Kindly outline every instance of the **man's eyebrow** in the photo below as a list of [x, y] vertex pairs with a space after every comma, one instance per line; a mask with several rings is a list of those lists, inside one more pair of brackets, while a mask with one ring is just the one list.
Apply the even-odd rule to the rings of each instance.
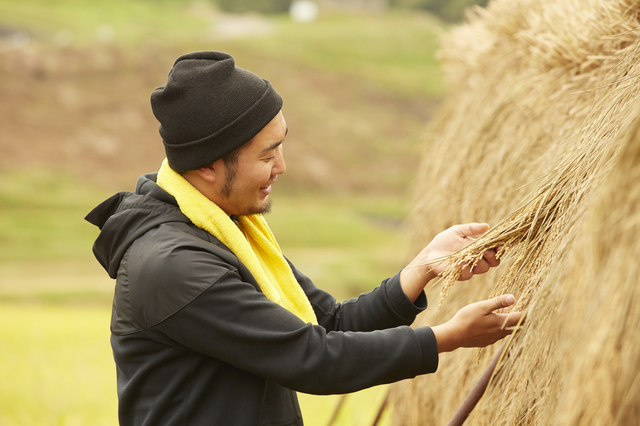
[[[284, 137], [282, 140], [275, 143], [266, 148], [261, 152], [263, 153], [272, 150], [276, 148], [283, 143], [284, 139]], [[288, 128], [287, 126], [285, 133], [285, 138], [288, 132]]]

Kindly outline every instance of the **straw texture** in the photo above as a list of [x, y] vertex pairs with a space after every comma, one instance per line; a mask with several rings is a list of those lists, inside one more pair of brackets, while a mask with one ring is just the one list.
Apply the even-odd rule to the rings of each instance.
[[[441, 302], [441, 309], [421, 317], [417, 324], [438, 324], [448, 319], [464, 304], [508, 291], [518, 298], [516, 308], [528, 311], [524, 327], [511, 344], [484, 396], [465, 424], [488, 425], [541, 424], [625, 424], [624, 419], [639, 418], [640, 384], [640, 347], [631, 335], [640, 323], [638, 279], [640, 183], [640, 142], [638, 118], [640, 114], [640, 0], [493, 0], [486, 9], [476, 8], [464, 24], [444, 37], [441, 52], [451, 92], [430, 126], [411, 221], [417, 249], [434, 235], [452, 224], [480, 220], [494, 225], [491, 231], [449, 259], [448, 272], [428, 296]], [[406, 425], [446, 424], [491, 359], [496, 347], [480, 351], [462, 350], [443, 355], [437, 374], [401, 383], [393, 388], [394, 423]], [[502, 246], [503, 263], [496, 272], [464, 283], [456, 283], [460, 262], [476, 260], [487, 248]]]

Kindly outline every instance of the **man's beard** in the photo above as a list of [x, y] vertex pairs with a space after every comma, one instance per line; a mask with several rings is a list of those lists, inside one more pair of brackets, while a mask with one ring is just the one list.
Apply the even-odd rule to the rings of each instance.
[[[225, 183], [222, 194], [227, 199], [231, 198], [233, 191], [233, 185], [235, 181], [236, 174], [235, 169], [231, 168], [228, 172], [226, 176]], [[247, 211], [237, 214], [243, 216], [255, 214], [267, 214], [271, 212], [272, 204], [269, 196], [266, 201], [266, 205], [260, 206], [261, 207], [253, 206], [249, 207]]]
[[270, 213], [272, 209], [272, 205], [271, 198], [269, 197], [266, 205], [260, 213], [264, 215]]

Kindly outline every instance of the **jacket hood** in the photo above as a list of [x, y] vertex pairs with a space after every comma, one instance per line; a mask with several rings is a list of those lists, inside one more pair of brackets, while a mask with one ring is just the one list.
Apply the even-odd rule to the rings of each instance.
[[100, 228], [100, 233], [93, 246], [93, 253], [112, 279], [116, 278], [120, 262], [130, 245], [138, 238], [151, 229], [164, 223], [171, 222], [183, 222], [190, 223], [189, 219], [182, 214], [174, 197], [169, 194], [156, 184], [156, 172], [139, 177], [134, 193], [126, 191], [115, 194], [94, 208], [84, 219]]

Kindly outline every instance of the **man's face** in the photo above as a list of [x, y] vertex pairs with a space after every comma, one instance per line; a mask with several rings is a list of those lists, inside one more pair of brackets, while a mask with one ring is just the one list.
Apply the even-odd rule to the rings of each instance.
[[284, 173], [286, 169], [283, 153], [283, 144], [287, 131], [287, 126], [281, 111], [270, 123], [257, 134], [240, 152], [235, 173], [223, 162], [221, 162], [224, 185], [220, 190], [216, 201], [219, 207], [229, 215], [247, 215], [268, 212], [270, 207], [269, 195], [271, 191], [271, 186], [276, 180], [278, 175]]

